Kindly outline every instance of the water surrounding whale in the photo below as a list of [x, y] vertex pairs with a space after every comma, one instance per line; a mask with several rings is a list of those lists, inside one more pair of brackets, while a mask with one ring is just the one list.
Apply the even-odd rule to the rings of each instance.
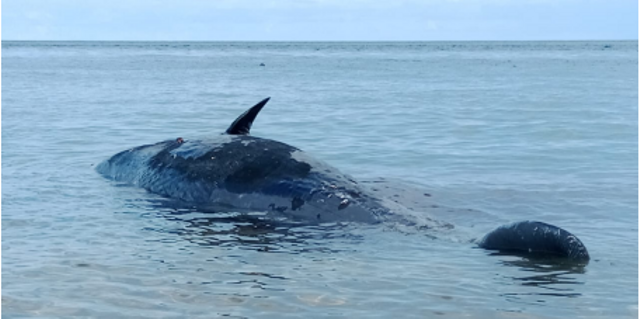
[[[144, 188], [151, 192], [192, 205], [201, 209], [214, 211], [222, 207], [241, 212], [259, 211], [268, 213], [274, 218], [287, 218], [309, 224], [343, 222], [380, 223], [403, 220], [402, 216], [389, 203], [378, 197], [354, 179], [328, 164], [314, 158], [296, 147], [277, 141], [249, 135], [253, 121], [270, 98], [266, 98], [239, 116], [223, 134], [209, 138], [192, 140], [179, 137], [154, 144], [139, 146], [120, 152], [96, 166], [96, 170], [105, 177]], [[538, 221], [523, 221], [499, 227], [476, 242], [479, 247], [508, 253], [529, 254], [540, 256], [557, 256], [580, 262], [588, 262], [589, 256], [586, 248], [578, 238], [564, 229]]]

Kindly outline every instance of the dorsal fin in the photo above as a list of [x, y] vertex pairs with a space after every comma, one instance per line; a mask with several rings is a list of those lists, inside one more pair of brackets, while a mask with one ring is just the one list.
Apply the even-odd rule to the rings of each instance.
[[235, 120], [226, 131], [227, 134], [234, 135], [249, 135], [250, 130], [253, 122], [258, 114], [265, 104], [269, 101], [270, 97], [268, 97], [246, 111]]

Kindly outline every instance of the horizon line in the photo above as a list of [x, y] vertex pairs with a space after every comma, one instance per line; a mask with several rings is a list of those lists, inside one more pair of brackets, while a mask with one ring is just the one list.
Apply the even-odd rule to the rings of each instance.
[[3, 38], [0, 42], [83, 42], [313, 42], [317, 43], [346, 42], [361, 42], [365, 43], [386, 42], [589, 42], [612, 41], [638, 41], [638, 39], [555, 39], [551, 40], [539, 39], [534, 40], [530, 39], [522, 39], [518, 40], [514, 39], [502, 40], [423, 40], [112, 40], [60, 40], [37, 40], [11, 39], [7, 40]]

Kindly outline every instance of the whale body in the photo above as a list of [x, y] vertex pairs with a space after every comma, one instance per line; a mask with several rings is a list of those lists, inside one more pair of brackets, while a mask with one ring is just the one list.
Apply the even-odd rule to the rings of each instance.
[[[270, 99], [266, 98], [239, 116], [223, 134], [209, 138], [193, 140], [178, 138], [136, 147], [120, 152], [99, 164], [95, 169], [105, 177], [144, 188], [153, 193], [183, 202], [202, 209], [225, 207], [241, 211], [258, 211], [311, 224], [333, 222], [381, 223], [401, 219], [396, 212], [354, 179], [328, 164], [311, 156], [298, 148], [275, 140], [251, 136], [250, 131], [253, 122], [260, 111]], [[582, 262], [590, 260], [586, 248], [578, 238], [565, 230], [549, 224], [535, 221], [524, 221], [499, 227], [476, 242], [479, 247], [498, 251], [563, 257]]]

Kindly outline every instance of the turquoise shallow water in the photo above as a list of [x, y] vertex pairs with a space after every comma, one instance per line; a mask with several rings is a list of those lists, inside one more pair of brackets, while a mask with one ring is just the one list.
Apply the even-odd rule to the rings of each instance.
[[[6, 317], [244, 317], [249, 318], [318, 317], [379, 317], [566, 318], [637, 317], [638, 288], [638, 79], [637, 42], [603, 42], [297, 43], [2, 42], [2, 311]], [[305, 150], [378, 189], [380, 193], [424, 215], [456, 225], [448, 231], [355, 225], [340, 227], [281, 227], [167, 208], [157, 196], [103, 179], [92, 167], [122, 149], [175, 137], [194, 138], [221, 133], [239, 113], [268, 95], [273, 98], [253, 125], [252, 134], [286, 142]], [[514, 256], [493, 256], [468, 242], [501, 224], [527, 219], [539, 220], [562, 226], [579, 236], [591, 252], [592, 262], [584, 268], [533, 262]]]

